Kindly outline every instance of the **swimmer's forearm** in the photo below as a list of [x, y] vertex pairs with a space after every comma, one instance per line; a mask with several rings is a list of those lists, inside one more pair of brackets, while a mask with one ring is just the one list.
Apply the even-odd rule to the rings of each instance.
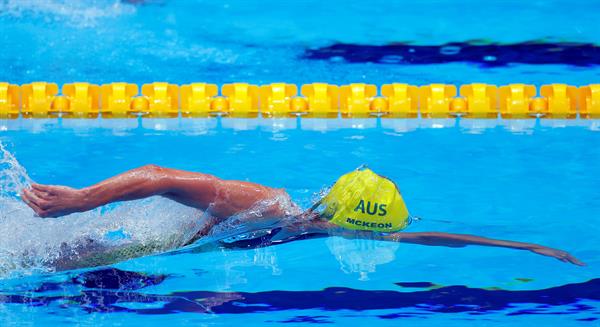
[[396, 233], [383, 237], [387, 240], [406, 243], [410, 243], [435, 246], [462, 247], [469, 245], [474, 245], [500, 247], [524, 250], [530, 250], [541, 246], [536, 244], [503, 240], [492, 239], [473, 235], [432, 232], [410, 233], [403, 232], [401, 233]]
[[498, 247], [509, 248], [521, 250], [527, 250], [537, 254], [555, 258], [563, 262], [570, 263], [581, 266], [586, 264], [567, 252], [537, 244], [493, 239], [472, 235], [431, 232], [415, 233], [395, 233], [383, 237], [384, 240], [399, 242], [438, 246], [459, 247], [470, 245], [476, 245]]
[[[206, 193], [212, 193], [214, 199], [214, 190], [210, 191], [212, 183], [215, 178], [209, 175], [174, 170], [151, 165], [150, 165], [131, 170], [81, 190], [83, 207], [83, 211], [92, 209], [113, 202], [135, 200], [157, 195], [172, 197], [176, 200], [180, 200], [191, 206], [200, 207], [206, 207], [211, 200], [210, 194]], [[184, 197], [178, 198], [181, 195], [185, 195], [185, 190], [195, 194], [195, 198], [189, 199]]]

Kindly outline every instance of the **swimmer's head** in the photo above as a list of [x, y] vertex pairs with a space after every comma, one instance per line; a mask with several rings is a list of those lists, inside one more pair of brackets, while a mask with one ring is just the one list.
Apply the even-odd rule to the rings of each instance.
[[333, 223], [342, 227], [355, 230], [365, 230], [383, 232], [392, 232], [404, 229], [410, 222], [410, 216], [400, 192], [395, 183], [365, 167], [361, 167], [356, 170], [341, 176], [332, 187], [328, 194], [324, 196], [318, 204], [322, 209], [321, 216]]

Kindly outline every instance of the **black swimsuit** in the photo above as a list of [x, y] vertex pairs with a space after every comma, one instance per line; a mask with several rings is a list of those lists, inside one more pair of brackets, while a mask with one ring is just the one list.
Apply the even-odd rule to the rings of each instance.
[[279, 227], [268, 231], [260, 236], [253, 238], [237, 240], [230, 242], [224, 240], [218, 242], [223, 248], [232, 249], [242, 249], [257, 248], [281, 244], [287, 243], [292, 241], [325, 237], [328, 235], [321, 233], [304, 233], [296, 235], [291, 236], [281, 240], [272, 241], [273, 237], [279, 233], [283, 228]]

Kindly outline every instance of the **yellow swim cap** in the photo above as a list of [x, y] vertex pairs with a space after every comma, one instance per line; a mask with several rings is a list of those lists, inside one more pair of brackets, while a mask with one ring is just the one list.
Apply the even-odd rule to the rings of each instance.
[[324, 208], [322, 215], [333, 223], [345, 228], [356, 230], [364, 230], [388, 232], [403, 230], [410, 223], [410, 216], [397, 186], [390, 180], [375, 173], [370, 169], [362, 167], [340, 177], [320, 203]]

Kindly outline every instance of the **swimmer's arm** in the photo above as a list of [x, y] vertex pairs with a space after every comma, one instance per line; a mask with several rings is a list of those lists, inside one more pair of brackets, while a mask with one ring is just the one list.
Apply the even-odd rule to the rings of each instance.
[[474, 245], [498, 247], [526, 250], [542, 255], [553, 257], [561, 261], [581, 266], [586, 265], [570, 254], [564, 251], [543, 246], [537, 244], [494, 239], [471, 235], [463, 234], [455, 234], [435, 232], [417, 232], [413, 233], [407, 232], [399, 232], [379, 237], [383, 240], [395, 242], [418, 244], [434, 246], [463, 247], [469, 245]]
[[251, 207], [257, 202], [274, 196], [283, 190], [274, 189], [248, 182], [222, 180], [211, 175], [159, 167], [154, 165], [149, 165], [128, 171], [86, 188], [76, 189], [64, 186], [56, 186], [33, 184], [31, 188], [22, 191], [22, 198], [40, 217], [56, 217], [65, 215], [75, 212], [87, 211], [112, 202], [134, 200], [157, 195], [163, 196], [189, 206], [204, 210], [210, 209], [211, 215], [218, 217], [227, 217]]
[[436, 232], [401, 232], [386, 234], [377, 233], [368, 231], [354, 231], [343, 228], [323, 220], [315, 219], [302, 226], [301, 230], [313, 233], [318, 233], [339, 236], [351, 239], [370, 239], [394, 242], [416, 244], [434, 246], [463, 247], [469, 245], [474, 245], [500, 247], [531, 251], [534, 253], [555, 258], [561, 261], [581, 266], [585, 264], [567, 252], [560, 250], [547, 247], [537, 244], [494, 239], [471, 235], [463, 234], [456, 234]]

